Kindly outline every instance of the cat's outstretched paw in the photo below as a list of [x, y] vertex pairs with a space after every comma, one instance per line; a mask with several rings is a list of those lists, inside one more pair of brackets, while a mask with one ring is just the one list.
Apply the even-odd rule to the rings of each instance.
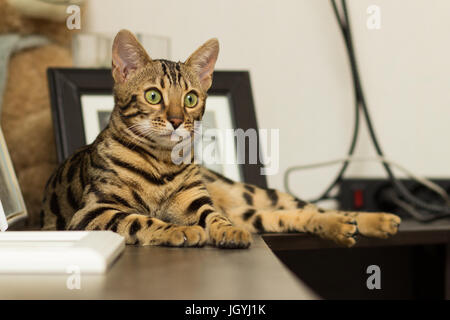
[[252, 242], [252, 238], [251, 233], [244, 229], [238, 227], [232, 226], [219, 226], [210, 231], [210, 243], [220, 248], [239, 249], [248, 248]]
[[315, 233], [322, 237], [333, 241], [339, 244], [344, 246], [349, 247], [353, 246], [356, 242], [355, 237], [358, 232], [358, 227], [357, 227], [355, 219], [351, 217], [333, 213], [327, 213], [316, 216], [312, 222], [312, 227]]
[[400, 217], [393, 214], [385, 213], [364, 213], [357, 215], [356, 219], [358, 226], [359, 231], [362, 235], [370, 237], [383, 238], [387, 238], [397, 233], [401, 221]]

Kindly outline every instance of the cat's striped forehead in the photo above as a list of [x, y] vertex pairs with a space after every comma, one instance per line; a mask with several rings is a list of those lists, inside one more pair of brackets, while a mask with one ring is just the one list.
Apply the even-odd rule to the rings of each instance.
[[163, 59], [159, 59], [152, 62], [160, 65], [160, 69], [162, 72], [159, 79], [161, 88], [165, 88], [167, 85], [172, 86], [178, 86], [186, 90], [191, 86], [190, 82], [188, 78], [185, 66], [180, 62], [175, 62]]
[[154, 59], [146, 66], [137, 72], [126, 83], [118, 84], [116, 82], [116, 87], [122, 87], [125, 91], [130, 93], [138, 89], [142, 89], [143, 84], [147, 85], [153, 84], [163, 90], [172, 91], [174, 90], [184, 92], [194, 89], [199, 93], [203, 92], [200, 81], [197, 74], [190, 67], [179, 61], [178, 62], [162, 59]]

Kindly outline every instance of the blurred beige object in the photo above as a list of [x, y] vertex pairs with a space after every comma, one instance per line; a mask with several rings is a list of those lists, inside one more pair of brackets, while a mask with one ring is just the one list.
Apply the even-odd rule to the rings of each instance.
[[[74, 66], [87, 68], [90, 67], [102, 67], [111, 68], [111, 51], [113, 40], [116, 34], [98, 33], [79, 33], [74, 35], [72, 45], [72, 53]], [[159, 59], [166, 59], [170, 60], [171, 56], [170, 52], [171, 48], [170, 38], [156, 35], [140, 33], [136, 33], [137, 38], [147, 52], [151, 52], [152, 56]]]
[[83, 0], [7, 0], [10, 6], [22, 14], [30, 18], [35, 18], [55, 21], [58, 22], [63, 22], [67, 17], [66, 10], [68, 6], [73, 5], [81, 5], [83, 2]]
[[[17, 0], [0, 0], [0, 37], [7, 37], [12, 35], [21, 40], [33, 35], [40, 36], [47, 39], [46, 43], [25, 48], [20, 48], [14, 51], [7, 64], [7, 76], [1, 109], [1, 126], [27, 209], [29, 218], [28, 223], [33, 229], [39, 226], [39, 215], [45, 183], [57, 165], [55, 146], [46, 72], [49, 67], [70, 67], [72, 63], [70, 46], [72, 37], [77, 31], [67, 30], [65, 18], [70, 15], [65, 12], [67, 6], [81, 1]], [[52, 19], [47, 19], [50, 14]]]

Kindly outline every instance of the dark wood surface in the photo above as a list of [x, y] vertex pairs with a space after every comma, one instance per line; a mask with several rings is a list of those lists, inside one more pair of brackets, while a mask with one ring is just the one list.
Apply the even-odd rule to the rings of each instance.
[[445, 298], [446, 300], [450, 300], [450, 244], [447, 244], [446, 247], [445, 267], [445, 289], [446, 287], [445, 294]]
[[69, 275], [0, 275], [0, 299], [313, 299], [317, 297], [281, 263], [266, 245], [260, 236], [255, 235], [252, 247], [247, 250], [224, 250], [211, 247], [199, 248], [179, 248], [127, 246], [123, 254], [105, 275], [81, 275], [81, 290], [69, 290], [66, 285]]
[[[411, 220], [406, 220], [402, 221], [398, 234], [387, 239], [379, 239], [360, 237], [354, 247], [355, 248], [393, 246], [412, 245], [441, 244], [450, 243], [450, 218], [445, 220], [435, 221], [431, 223], [421, 223]], [[304, 234], [282, 234], [274, 233], [272, 234], [264, 234], [263, 238], [267, 244], [271, 249], [276, 251], [285, 250], [302, 250], [328, 248], [342, 248], [330, 241], [321, 239], [315, 236]]]
[[[264, 234], [263, 239], [283, 263], [318, 294], [326, 299], [450, 299], [450, 218], [425, 224], [410, 220], [404, 220], [401, 225], [398, 234], [387, 239], [360, 238], [355, 246], [350, 249], [343, 248], [330, 241], [324, 240], [314, 236], [302, 234]], [[382, 290], [368, 290], [365, 284], [367, 266], [372, 264], [380, 265], [383, 271], [382, 282]]]

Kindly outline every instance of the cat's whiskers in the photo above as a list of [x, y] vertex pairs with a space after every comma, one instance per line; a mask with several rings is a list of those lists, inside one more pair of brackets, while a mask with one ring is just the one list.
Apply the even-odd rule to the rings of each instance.
[[[137, 142], [139, 138], [145, 138], [148, 130], [152, 130], [152, 127], [150, 126], [141, 124], [140, 122], [129, 127], [126, 128], [130, 130], [135, 134], [132, 137], [131, 142], [130, 140], [127, 144], [127, 148], [128, 146], [132, 151], [136, 146], [138, 144], [134, 143]], [[130, 129], [134, 129], [135, 127], [137, 130], [137, 132]], [[134, 145], [132, 146], [129, 145]]]

